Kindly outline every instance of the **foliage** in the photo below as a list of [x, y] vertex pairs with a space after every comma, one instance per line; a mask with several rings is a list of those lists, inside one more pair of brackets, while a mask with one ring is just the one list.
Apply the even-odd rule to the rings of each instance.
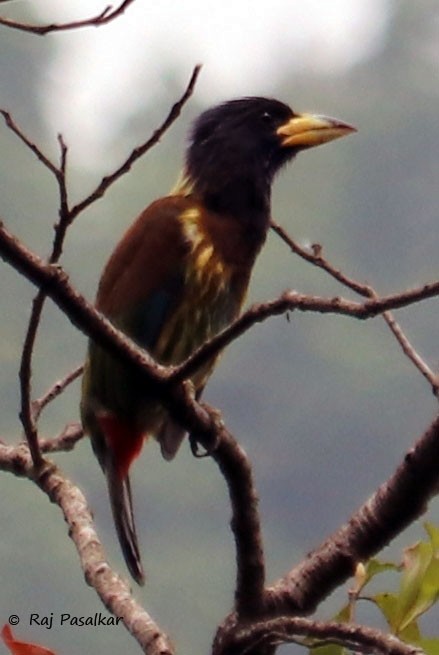
[[[424, 650], [427, 655], [439, 655], [439, 637], [426, 637], [422, 632], [419, 622], [420, 617], [432, 609], [439, 599], [439, 527], [431, 523], [425, 523], [427, 539], [406, 548], [401, 563], [387, 562], [374, 557], [365, 564], [357, 564], [354, 587], [349, 591], [349, 600], [335, 616], [334, 620], [342, 622], [354, 622], [358, 604], [361, 600], [372, 603], [379, 609], [387, 624], [391, 634], [406, 642]], [[385, 576], [383, 583], [384, 591], [366, 593], [367, 589], [372, 581], [380, 580], [383, 574], [390, 571], [397, 573], [399, 581], [397, 590], [393, 592], [388, 591], [389, 577]], [[314, 655], [346, 655], [346, 649], [339, 645], [327, 645], [310, 649]]]

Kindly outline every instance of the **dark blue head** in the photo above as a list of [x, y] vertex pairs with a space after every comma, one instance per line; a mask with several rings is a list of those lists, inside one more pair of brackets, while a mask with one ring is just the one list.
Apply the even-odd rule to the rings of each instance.
[[351, 127], [338, 121], [320, 116], [295, 114], [289, 106], [277, 100], [259, 97], [247, 97], [226, 102], [205, 111], [194, 123], [186, 156], [186, 172], [194, 184], [195, 191], [201, 195], [208, 206], [216, 211], [226, 211], [244, 219], [262, 213], [269, 216], [271, 183], [277, 171], [301, 150], [329, 141], [353, 131]]

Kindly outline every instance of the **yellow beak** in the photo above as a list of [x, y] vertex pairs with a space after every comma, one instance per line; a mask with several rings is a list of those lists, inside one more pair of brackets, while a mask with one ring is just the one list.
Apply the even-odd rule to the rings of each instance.
[[280, 138], [282, 147], [293, 148], [308, 148], [323, 144], [357, 131], [355, 127], [342, 122], [336, 119], [324, 116], [309, 114], [303, 114], [295, 116], [277, 129], [277, 134]]

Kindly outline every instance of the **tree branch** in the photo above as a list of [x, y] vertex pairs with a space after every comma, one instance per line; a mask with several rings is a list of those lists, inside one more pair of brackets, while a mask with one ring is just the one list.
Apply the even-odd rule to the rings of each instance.
[[[21, 397], [21, 407], [20, 416], [33, 460], [36, 467], [41, 465], [43, 461], [38, 442], [37, 418], [33, 411], [31, 395], [32, 367], [33, 352], [44, 306], [46, 295], [43, 289], [39, 290], [33, 301], [31, 313], [22, 351], [19, 374]], [[62, 254], [63, 246], [71, 220], [69, 216], [66, 177], [67, 149], [60, 135], [58, 139], [60, 148], [60, 162], [59, 167], [54, 166], [43, 154], [39, 148], [29, 141], [8, 115], [7, 124], [37, 156], [40, 161], [45, 162], [50, 171], [55, 175], [58, 186], [60, 203], [59, 208], [59, 220], [54, 229], [54, 238], [51, 253], [49, 257], [49, 264], [57, 263]]]
[[257, 495], [253, 479], [252, 467], [245, 453], [230, 433], [229, 434], [222, 425], [220, 429], [218, 442], [211, 454], [224, 477], [228, 486], [232, 510], [231, 526], [235, 539], [237, 562], [237, 577], [235, 597], [235, 610], [243, 620], [260, 615], [264, 608], [265, 562], [263, 546]]
[[435, 396], [439, 399], [439, 375], [434, 372], [416, 350], [409, 340], [391, 312], [384, 312], [383, 317], [387, 324], [397, 340], [403, 352], [415, 366], [429, 383]]
[[174, 651], [167, 637], [151, 617], [134, 599], [128, 586], [118, 575], [114, 573], [107, 562], [103, 548], [94, 527], [92, 517], [85, 498], [79, 488], [72, 484], [53, 463], [47, 461], [36, 471], [28, 448], [24, 444], [17, 447], [0, 445], [0, 469], [34, 481], [50, 500], [59, 506], [69, 529], [69, 535], [73, 541], [77, 550], [87, 583], [95, 589], [103, 603], [114, 616], [123, 617], [123, 624], [148, 655], [172, 655]]
[[[277, 223], [271, 218], [271, 229], [288, 245], [292, 252], [313, 265], [322, 269], [344, 286], [352, 290], [361, 296], [372, 299], [378, 299], [378, 294], [370, 285], [361, 283], [345, 275], [341, 270], [334, 267], [323, 255], [323, 250], [321, 244], [312, 244], [311, 247], [312, 252], [302, 247]], [[439, 398], [439, 374], [435, 373], [427, 364], [415, 349], [390, 311], [385, 311], [382, 315], [388, 326], [397, 340], [404, 353], [421, 373], [431, 386], [434, 395]]]
[[264, 321], [271, 317], [296, 310], [306, 312], [338, 314], [364, 320], [382, 314], [389, 309], [401, 308], [431, 297], [439, 295], [439, 282], [434, 282], [403, 292], [387, 296], [371, 298], [362, 303], [347, 300], [341, 297], [325, 298], [317, 296], [309, 296], [292, 290], [284, 292], [281, 296], [270, 302], [254, 304], [235, 321], [221, 332], [205, 343], [180, 365], [175, 367], [171, 377], [173, 381], [177, 382], [192, 375], [201, 365], [247, 331], [257, 323]]
[[38, 25], [27, 24], [0, 17], [0, 25], [10, 28], [41, 36], [54, 32], [73, 30], [85, 27], [98, 27], [108, 23], [122, 14], [135, 0], [124, 0], [115, 10], [109, 5], [101, 12], [97, 15], [87, 19], [57, 24], [53, 23], [51, 24], [38, 26]]
[[45, 454], [48, 453], [65, 451], [63, 452], [72, 451], [76, 444], [84, 435], [82, 426], [78, 423], [68, 423], [60, 435], [52, 439], [39, 439], [40, 451]]
[[270, 227], [288, 246], [293, 253], [315, 266], [321, 268], [344, 286], [349, 288], [359, 294], [364, 296], [369, 297], [369, 293], [370, 287], [359, 282], [347, 276], [340, 270], [331, 265], [323, 256], [323, 250], [321, 244], [311, 244], [311, 252], [307, 249], [302, 247], [287, 233], [285, 229], [271, 218]]
[[0, 113], [3, 117], [6, 125], [26, 146], [37, 158], [43, 165], [46, 168], [58, 179], [60, 175], [60, 170], [42, 151], [34, 142], [30, 140], [27, 136], [16, 123], [9, 112], [3, 109], [0, 109]]
[[[104, 177], [94, 190], [82, 200], [70, 209], [67, 202], [66, 181], [66, 161], [67, 149], [61, 135], [58, 136], [61, 152], [61, 161], [59, 166], [53, 163], [29, 137], [25, 134], [6, 110], [0, 108], [0, 113], [3, 117], [8, 128], [30, 149], [46, 168], [52, 172], [56, 179], [60, 190], [60, 216], [64, 217], [65, 229], [72, 223], [76, 216], [102, 197], [105, 193], [120, 177], [129, 172], [134, 163], [156, 145], [165, 133], [179, 117], [184, 106], [192, 96], [202, 65], [196, 65], [193, 70], [188, 83], [181, 97], [172, 106], [167, 116], [162, 123], [153, 133], [147, 141], [133, 149], [129, 155], [116, 170]], [[59, 252], [55, 249], [55, 253]]]
[[[134, 162], [155, 145], [164, 133], [178, 117], [184, 104], [188, 101], [194, 89], [200, 70], [200, 66], [196, 66], [194, 70], [186, 89], [181, 98], [174, 104], [165, 120], [148, 141], [132, 151], [129, 157], [115, 172], [103, 179], [96, 189], [81, 202], [71, 209], [69, 207], [66, 180], [67, 156], [67, 148], [61, 135], [57, 136], [60, 148], [60, 162], [58, 166], [46, 157], [39, 147], [28, 138], [15, 122], [9, 113], [4, 110], [0, 110], [8, 127], [35, 155], [50, 172], [55, 176], [59, 191], [59, 219], [56, 225], [52, 249], [48, 262], [53, 265], [58, 262], [61, 255], [68, 228], [79, 213], [101, 197], [110, 186], [124, 174], [129, 171]], [[19, 377], [20, 381], [21, 401], [20, 417], [30, 449], [35, 466], [41, 465], [43, 461], [38, 443], [37, 417], [33, 414], [31, 395], [32, 361], [35, 342], [47, 294], [41, 286], [33, 301], [31, 313], [22, 352]]]
[[313, 621], [302, 618], [281, 617], [281, 618], [240, 627], [232, 634], [230, 647], [227, 652], [237, 653], [260, 652], [261, 647], [276, 646], [287, 643], [296, 643], [312, 648], [332, 644], [337, 644], [354, 652], [387, 655], [409, 655], [422, 654], [422, 650], [401, 641], [393, 636], [371, 628], [356, 624]]
[[47, 405], [61, 395], [65, 389], [81, 375], [83, 371], [83, 365], [80, 365], [68, 373], [61, 379], [56, 382], [46, 391], [42, 397], [36, 400], [32, 401], [32, 412], [36, 422], [39, 418], [42, 411]]
[[112, 173], [104, 177], [92, 193], [71, 209], [71, 214], [73, 218], [98, 199], [101, 198], [110, 186], [123, 175], [129, 171], [134, 163], [155, 145], [156, 145], [163, 135], [177, 119], [180, 115], [182, 109], [192, 95], [199, 75], [201, 70], [201, 64], [194, 67], [190, 80], [181, 98], [171, 107], [170, 112], [163, 122], [160, 127], [156, 129], [149, 139], [143, 144], [133, 149], [127, 159]]
[[439, 492], [439, 415], [404, 457], [402, 462], [389, 480], [382, 484], [366, 503], [352, 515], [347, 524], [329, 537], [301, 563], [275, 584], [267, 593], [267, 613], [276, 616], [291, 612], [305, 614], [312, 612], [321, 601], [337, 587], [354, 574], [357, 564], [368, 559], [378, 552], [398, 534], [426, 511], [429, 500]]

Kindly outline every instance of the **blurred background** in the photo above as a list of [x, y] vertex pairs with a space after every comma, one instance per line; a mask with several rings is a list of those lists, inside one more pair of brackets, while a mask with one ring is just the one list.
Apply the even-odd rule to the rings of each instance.
[[[281, 173], [273, 191], [273, 215], [301, 244], [321, 243], [327, 258], [346, 273], [388, 294], [438, 278], [439, 68], [439, 6], [434, 0], [334, 0], [327, 2], [197, 0], [149, 2], [138, 0], [117, 20], [104, 27], [38, 37], [0, 27], [0, 107], [9, 110], [27, 135], [55, 160], [58, 156], [56, 135], [61, 132], [69, 147], [70, 203], [80, 200], [140, 142], [145, 141], [183, 91], [195, 63], [205, 64], [194, 96], [178, 121], [157, 146], [74, 224], [67, 239], [63, 265], [79, 290], [92, 300], [102, 267], [119, 237], [142, 208], [172, 187], [180, 167], [189, 123], [202, 109], [218, 101], [249, 94], [275, 96], [297, 109], [329, 114], [358, 126], [359, 134], [302, 155]], [[413, 440], [431, 421], [438, 407], [426, 382], [408, 361], [381, 319], [360, 322], [345, 318], [296, 313], [260, 324], [228, 349], [206, 390], [205, 399], [220, 409], [225, 420], [253, 461], [260, 499], [270, 582], [283, 574], [351, 514], [394, 469]], [[185, 447], [171, 466], [160, 459], [157, 446], [149, 443], [135, 467], [133, 478], [138, 529], [148, 582], [134, 594], [170, 634], [180, 652], [207, 653], [217, 624], [232, 607], [235, 569], [227, 493], [221, 477], [210, 459], [194, 460]], [[87, 615], [104, 610], [95, 593], [86, 586], [60, 514], [33, 485], [4, 473], [1, 478], [0, 539], [1, 582], [0, 625], [13, 613], [22, 617], [16, 633], [65, 654], [108, 652], [138, 653], [138, 646], [125, 631], [115, 628], [30, 628], [29, 613]], [[7, 226], [42, 256], [49, 251], [58, 205], [55, 181], [4, 125], [0, 127], [0, 216]], [[12, 442], [20, 439], [18, 365], [34, 289], [7, 266], [1, 263], [0, 438]], [[289, 287], [310, 294], [353, 296], [296, 256], [272, 233], [256, 267], [248, 302], [270, 300]], [[83, 359], [87, 340], [48, 302], [35, 351], [33, 389], [36, 397]], [[126, 574], [109, 513], [103, 477], [85, 439], [72, 453], [55, 455], [54, 460], [86, 492], [111, 563]], [[106, 3], [96, 0], [16, 0], [1, 6], [1, 16], [35, 23], [64, 22], [100, 13]], [[396, 313], [413, 344], [433, 367], [438, 366], [438, 300], [434, 299]], [[41, 432], [48, 437], [58, 434], [67, 422], [78, 420], [78, 382], [42, 416]], [[403, 547], [424, 535], [418, 523], [384, 555], [398, 557]], [[321, 617], [330, 617], [345, 596], [343, 590], [321, 608]], [[368, 611], [360, 618], [384, 626], [378, 616]], [[437, 633], [437, 612], [425, 630]], [[437, 520], [437, 502], [430, 507], [429, 520]]]

